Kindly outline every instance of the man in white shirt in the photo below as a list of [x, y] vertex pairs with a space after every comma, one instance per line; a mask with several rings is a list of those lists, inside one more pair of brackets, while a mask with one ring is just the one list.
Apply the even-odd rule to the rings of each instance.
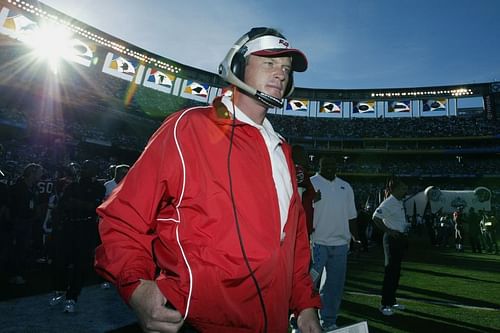
[[404, 310], [404, 305], [397, 303], [395, 295], [399, 284], [402, 258], [408, 247], [408, 239], [407, 235], [410, 225], [406, 220], [403, 200], [406, 194], [408, 187], [400, 178], [394, 178], [389, 181], [388, 188], [390, 194], [379, 206], [375, 211], [373, 215], [373, 220], [376, 225], [384, 231], [383, 241], [385, 258], [385, 271], [382, 292], [382, 297], [380, 310], [383, 315], [390, 316], [394, 314], [394, 310]]
[[312, 240], [313, 244], [313, 263], [311, 274], [316, 283], [320, 278], [324, 268], [326, 268], [326, 280], [320, 292], [323, 306], [320, 313], [323, 329], [329, 331], [337, 328], [336, 321], [341, 302], [345, 282], [348, 250], [352, 236], [355, 240], [356, 244], [360, 244], [356, 220], [357, 216], [353, 190], [350, 184], [336, 176], [336, 160], [331, 156], [321, 158], [319, 172], [311, 178], [311, 182], [317, 194], [314, 205], [313, 228]]
[[114, 178], [104, 183], [104, 185], [106, 189], [105, 195], [105, 199], [107, 199], [111, 194], [113, 190], [117, 187], [120, 182], [125, 176], [129, 170], [130, 166], [126, 164], [120, 164], [122, 165], [117, 165], [114, 170]]
[[[128, 172], [130, 168], [130, 166], [126, 164], [119, 164], [121, 165], [114, 166], [113, 169], [114, 170], [113, 175], [114, 177], [110, 180], [105, 182], [104, 185], [106, 190], [105, 193], [104, 200], [106, 200], [111, 194]], [[109, 282], [105, 281], [101, 283], [101, 288], [104, 289], [109, 289], [111, 286]]]

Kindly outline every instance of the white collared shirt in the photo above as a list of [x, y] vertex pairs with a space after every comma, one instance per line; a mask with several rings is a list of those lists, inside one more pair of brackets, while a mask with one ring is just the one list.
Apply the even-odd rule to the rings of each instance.
[[355, 204], [355, 199], [353, 190], [349, 183], [338, 177], [331, 181], [317, 173], [310, 178], [315, 191], [321, 191], [321, 199], [314, 203], [313, 225], [315, 230], [312, 237], [314, 243], [327, 246], [339, 246], [349, 244], [351, 239], [351, 235], [348, 221], [357, 218], [357, 212]]
[[[267, 118], [265, 118], [262, 125], [257, 124], [235, 105], [236, 113], [236, 117], [238, 120], [248, 124], [258, 129], [266, 144], [271, 162], [273, 178], [275, 186], [278, 196], [278, 200], [280, 212], [281, 230], [281, 237], [283, 240], [284, 234], [283, 236], [284, 225], [286, 224], [290, 202], [293, 192], [291, 177], [285, 155], [281, 147], [282, 138], [275, 132], [271, 124]], [[230, 97], [226, 96], [222, 96], [222, 102], [231, 113], [233, 113], [233, 103]]]
[[391, 229], [396, 230], [403, 233], [407, 231], [410, 225], [407, 223], [406, 218], [403, 201], [398, 199], [392, 195], [391, 195], [381, 203], [378, 207], [373, 214], [373, 218], [374, 217], [380, 218], [387, 227]]

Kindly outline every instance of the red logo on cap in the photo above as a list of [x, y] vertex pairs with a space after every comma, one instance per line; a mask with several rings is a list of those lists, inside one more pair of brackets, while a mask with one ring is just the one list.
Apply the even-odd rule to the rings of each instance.
[[285, 45], [284, 46], [285, 48], [289, 48], [289, 44], [286, 40], [281, 39], [279, 40], [279, 44]]

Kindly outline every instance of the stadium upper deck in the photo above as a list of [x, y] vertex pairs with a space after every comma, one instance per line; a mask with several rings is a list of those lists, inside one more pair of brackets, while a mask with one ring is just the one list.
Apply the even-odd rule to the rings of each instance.
[[[121, 80], [122, 84], [113, 83], [119, 88], [109, 95], [108, 99], [117, 98], [117, 107], [126, 108], [135, 103], [141, 104], [141, 110], [153, 118], [163, 118], [180, 107], [201, 103], [208, 103], [221, 93], [225, 84], [218, 75], [182, 64], [140, 48], [92, 27], [37, 1], [0, 0], [0, 35], [2, 35], [2, 49], [6, 44], [13, 45], [13, 40], [17, 40], [24, 44], [24, 53], [36, 58], [37, 63], [42, 60], [42, 55], [46, 56], [44, 61], [56, 70], [55, 58], [60, 58], [76, 67], [79, 74], [83, 77], [99, 74], [99, 79], [106, 75]], [[431, 87], [407, 87], [388, 89], [319, 89], [297, 88], [283, 109], [274, 109], [269, 112], [282, 115], [333, 118], [408, 118], [434, 116], [452, 116], [466, 114], [468, 110], [460, 105], [462, 100], [473, 97], [484, 100], [479, 107], [472, 110], [483, 112], [491, 119], [496, 118], [496, 109], [500, 107], [500, 82]], [[1, 84], [13, 84], [13, 77], [2, 80]], [[125, 99], [116, 92], [124, 92]], [[46, 50], [49, 46], [54, 49], [50, 52]], [[27, 70], [26, 63], [22, 63], [23, 68]], [[46, 40], [49, 33], [51, 40]], [[59, 49], [59, 53], [52, 52]]]

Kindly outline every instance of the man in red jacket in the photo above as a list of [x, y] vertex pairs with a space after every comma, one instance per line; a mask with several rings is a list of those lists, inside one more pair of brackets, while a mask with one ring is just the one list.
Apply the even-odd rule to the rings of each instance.
[[219, 75], [231, 84], [231, 89], [210, 106], [182, 110], [169, 117], [152, 137], [143, 153], [111, 196], [97, 211], [101, 217], [100, 232], [102, 244], [96, 251], [96, 270], [116, 285], [121, 295], [137, 314], [142, 328], [147, 332], [181, 332], [191, 331], [224, 333], [287, 332], [289, 310], [296, 314], [301, 333], [321, 333], [317, 315], [321, 300], [314, 291], [309, 273], [310, 252], [304, 212], [298, 192], [290, 147], [274, 130], [265, 116], [269, 107], [282, 107], [284, 98], [293, 91], [293, 71], [306, 71], [308, 61], [301, 51], [291, 48], [289, 42], [273, 28], [254, 28], [235, 43], [220, 65]]

